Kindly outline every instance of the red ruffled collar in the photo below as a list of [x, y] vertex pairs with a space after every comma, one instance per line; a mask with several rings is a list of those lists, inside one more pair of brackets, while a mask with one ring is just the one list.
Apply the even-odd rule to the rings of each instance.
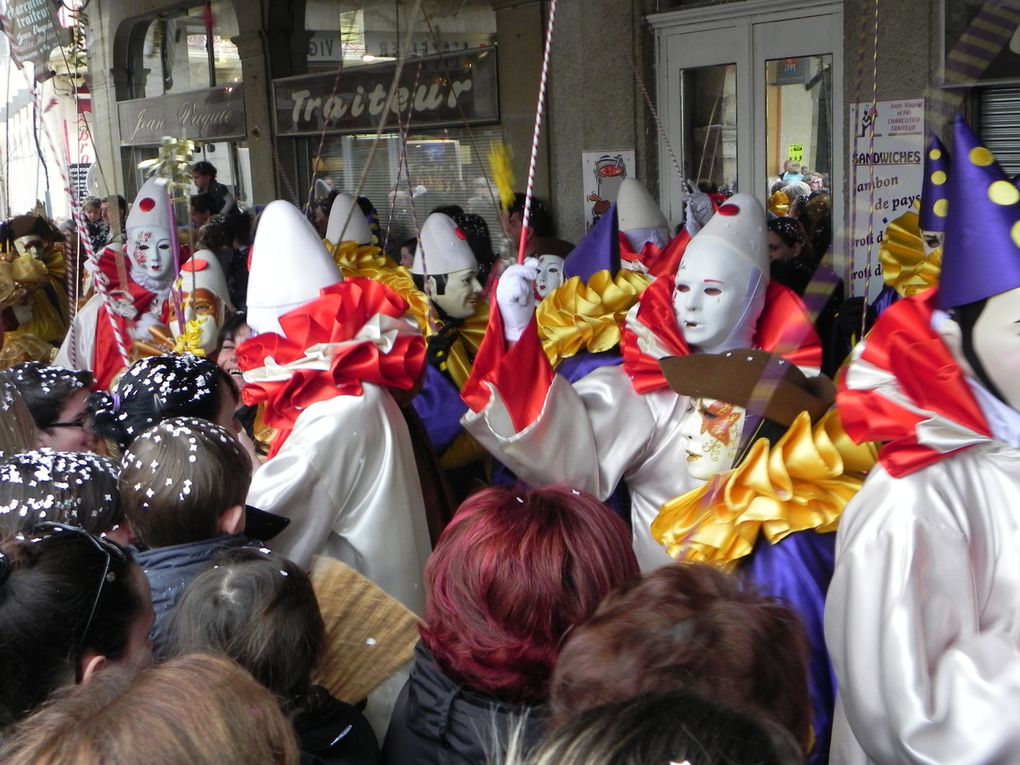
[[856, 442], [883, 441], [879, 460], [893, 477], [902, 477], [935, 463], [957, 450], [941, 450], [919, 443], [918, 426], [942, 420], [961, 434], [972, 433], [976, 440], [992, 437], [991, 430], [962, 370], [931, 325], [936, 290], [928, 290], [920, 295], [900, 300], [884, 313], [864, 341], [849, 368], [838, 380], [837, 404], [846, 430]]
[[[822, 362], [821, 344], [802, 302], [795, 293], [777, 282], [769, 282], [766, 294], [765, 307], [759, 319], [754, 341], [755, 347], [780, 355], [800, 367], [818, 369]], [[653, 334], [668, 355], [683, 356], [689, 354], [690, 350], [677, 323], [672, 301], [674, 285], [674, 274], [666, 274], [657, 278], [645, 291], [640, 298], [636, 321]], [[637, 393], [644, 393], [669, 388], [657, 360], [639, 348], [637, 335], [630, 325], [624, 329], [621, 344], [625, 368]]]
[[619, 236], [620, 260], [640, 264], [639, 270], [645, 271], [654, 278], [666, 275], [675, 275], [679, 266], [682, 256], [691, 238], [687, 230], [683, 230], [662, 249], [650, 242], [645, 243], [640, 252], [633, 251], [625, 235], [620, 231]]
[[[265, 424], [279, 430], [269, 457], [277, 453], [292, 430], [301, 412], [313, 404], [342, 395], [361, 396], [364, 382], [395, 390], [410, 391], [419, 383], [425, 365], [425, 341], [421, 335], [400, 333], [386, 354], [371, 341], [351, 343], [336, 349], [330, 359], [328, 370], [297, 369], [284, 381], [246, 383], [242, 395], [247, 405], [263, 404]], [[399, 319], [405, 315], [408, 304], [393, 291], [381, 283], [368, 279], [356, 278], [322, 289], [319, 299], [280, 317], [284, 336], [274, 333], [262, 334], [242, 344], [237, 351], [239, 369], [247, 371], [263, 367], [270, 358], [280, 366], [306, 358], [306, 351], [315, 345], [344, 343], [355, 338], [369, 320], [378, 315]]]

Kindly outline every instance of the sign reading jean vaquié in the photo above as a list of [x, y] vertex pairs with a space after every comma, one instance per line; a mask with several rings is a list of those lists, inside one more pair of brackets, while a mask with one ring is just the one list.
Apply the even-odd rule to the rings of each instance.
[[202, 141], [216, 141], [242, 138], [246, 135], [242, 85], [233, 85], [204, 90], [165, 95], [160, 97], [119, 102], [118, 107], [121, 145], [147, 145], [160, 144], [164, 136]]
[[[386, 130], [398, 130], [398, 109], [400, 120], [406, 122], [410, 111], [410, 124], [414, 128], [499, 122], [497, 74], [495, 48], [487, 48], [476, 52], [411, 59], [405, 62], [386, 123]], [[353, 68], [344, 71], [337, 80], [335, 73], [327, 72], [275, 80], [273, 84], [277, 136], [315, 135], [325, 131], [333, 133], [356, 133], [376, 130], [386, 108], [387, 98], [396, 67], [396, 61], [382, 64]]]

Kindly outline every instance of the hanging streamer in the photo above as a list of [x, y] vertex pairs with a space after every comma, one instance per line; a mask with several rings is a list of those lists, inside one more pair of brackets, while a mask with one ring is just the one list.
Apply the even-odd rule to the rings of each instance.
[[538, 99], [526, 190], [524, 211], [518, 251], [518, 263], [523, 263], [526, 244], [526, 233], [529, 226], [529, 222], [538, 150], [548, 73], [550, 54], [554, 28], [557, 0], [551, 0], [549, 14], [541, 73]]

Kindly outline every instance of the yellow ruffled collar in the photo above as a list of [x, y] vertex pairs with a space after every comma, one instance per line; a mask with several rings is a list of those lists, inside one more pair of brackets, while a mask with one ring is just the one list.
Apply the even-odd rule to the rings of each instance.
[[553, 367], [583, 350], [595, 353], [610, 350], [620, 343], [622, 327], [627, 313], [637, 302], [644, 289], [651, 283], [648, 277], [633, 271], [620, 270], [614, 277], [607, 269], [594, 274], [586, 283], [575, 275], [541, 301], [537, 310], [538, 331], [546, 354]]
[[833, 409], [812, 428], [807, 412], [801, 413], [787, 432], [771, 448], [766, 438], [757, 441], [739, 467], [711, 479], [702, 487], [665, 504], [651, 527], [653, 537], [666, 547], [671, 556], [689, 562], [701, 562], [728, 568], [751, 552], [760, 533], [773, 545], [794, 532], [810, 530], [825, 534], [836, 530], [842, 511], [861, 486], [866, 475], [878, 458], [875, 444], [855, 445], [844, 431], [837, 412]]
[[890, 223], [887, 229], [880, 252], [880, 259], [883, 269], [883, 277], [886, 283], [892, 287], [903, 297], [909, 297], [937, 285], [940, 273], [942, 253], [941, 249], [936, 250], [929, 256], [925, 255], [919, 227], [919, 220], [917, 212], [909, 211]]

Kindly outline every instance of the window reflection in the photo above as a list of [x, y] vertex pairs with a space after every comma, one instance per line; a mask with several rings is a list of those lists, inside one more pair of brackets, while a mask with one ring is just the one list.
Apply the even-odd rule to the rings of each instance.
[[242, 81], [241, 64], [236, 45], [231, 41], [238, 33], [237, 19], [231, 3], [221, 0], [217, 0], [168, 16], [154, 19], [147, 28], [142, 51], [142, 72], [135, 75], [144, 78], [136, 84], [136, 97], [154, 97], [169, 93], [176, 93], [207, 88]]
[[680, 76], [683, 122], [683, 158], [686, 176], [696, 181], [702, 190], [712, 193], [726, 189], [737, 190], [737, 147], [736, 64], [724, 64], [681, 70]]
[[766, 60], [766, 130], [767, 192], [770, 212], [777, 216], [798, 218], [807, 231], [817, 259], [831, 247], [831, 203], [829, 193], [832, 164], [832, 55], [826, 55]]

